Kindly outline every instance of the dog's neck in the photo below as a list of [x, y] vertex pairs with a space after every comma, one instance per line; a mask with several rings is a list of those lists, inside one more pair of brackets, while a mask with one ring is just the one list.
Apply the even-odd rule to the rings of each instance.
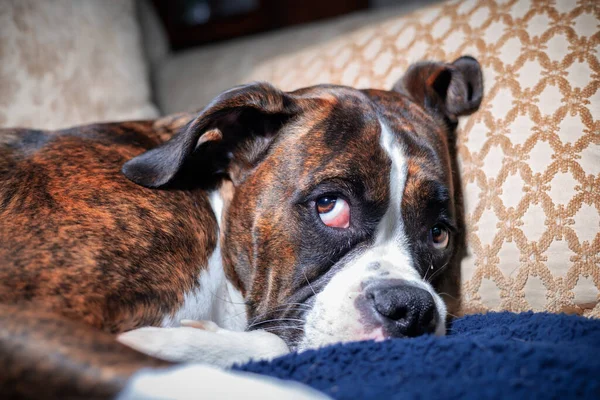
[[223, 267], [221, 249], [223, 230], [223, 215], [232, 196], [233, 189], [229, 183], [225, 183], [219, 188], [212, 191], [208, 194], [210, 204], [219, 228], [217, 243], [208, 261], [208, 265], [202, 268], [195, 287], [184, 295], [184, 302], [174, 314], [165, 316], [161, 325], [166, 327], [179, 326], [181, 320], [189, 319], [194, 320], [211, 320], [223, 328], [235, 331], [242, 331], [246, 329], [248, 323], [245, 303], [242, 294], [227, 278]]

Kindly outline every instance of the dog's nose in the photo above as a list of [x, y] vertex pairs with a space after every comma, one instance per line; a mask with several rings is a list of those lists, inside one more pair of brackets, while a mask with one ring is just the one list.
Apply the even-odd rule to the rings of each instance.
[[435, 332], [438, 316], [434, 299], [428, 291], [412, 285], [403, 281], [394, 281], [371, 284], [365, 294], [372, 305], [372, 309], [377, 319], [381, 322], [386, 333], [393, 337], [415, 337], [427, 333]]

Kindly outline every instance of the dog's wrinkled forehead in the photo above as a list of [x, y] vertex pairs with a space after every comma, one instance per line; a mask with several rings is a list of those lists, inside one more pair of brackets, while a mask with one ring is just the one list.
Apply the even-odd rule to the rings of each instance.
[[[446, 180], [445, 170], [439, 168], [440, 163], [445, 164], [447, 156], [446, 132], [442, 124], [406, 96], [396, 92], [372, 90], [358, 90], [350, 88], [329, 85], [303, 89], [293, 93], [302, 97], [302, 113], [282, 128], [260, 170], [278, 174], [290, 173], [287, 177], [280, 176], [279, 182], [295, 186], [298, 196], [319, 182], [330, 179], [343, 178], [355, 181], [364, 191], [363, 195], [368, 199], [383, 201], [387, 197], [391, 159], [382, 146], [381, 136], [384, 129], [392, 135], [392, 140], [399, 148], [410, 164], [410, 175], [430, 175], [431, 179]], [[252, 184], [258, 184], [260, 180], [270, 180], [258, 174]]]
[[386, 176], [389, 169], [389, 160], [380, 144], [381, 125], [379, 112], [375, 103], [363, 93], [354, 89], [335, 87], [319, 87], [303, 90], [302, 95], [305, 99], [304, 112], [282, 129], [265, 164], [261, 169], [277, 171], [288, 170], [291, 175], [288, 183], [295, 186], [296, 196], [302, 196], [317, 183], [333, 179], [345, 179], [353, 181], [370, 197], [380, 198], [385, 196]]

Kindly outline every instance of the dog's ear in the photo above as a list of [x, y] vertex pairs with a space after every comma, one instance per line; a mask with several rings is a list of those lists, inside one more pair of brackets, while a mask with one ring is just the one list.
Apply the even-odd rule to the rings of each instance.
[[456, 122], [458, 117], [472, 113], [480, 106], [483, 94], [483, 80], [481, 67], [477, 60], [469, 56], [463, 56], [451, 63], [423, 62], [411, 65], [403, 77], [394, 85], [393, 90], [407, 95], [426, 109], [436, 113], [441, 114], [452, 122]]
[[239, 161], [246, 164], [261, 151], [256, 149], [267, 144], [285, 121], [297, 113], [298, 109], [292, 96], [277, 89], [267, 83], [255, 83], [248, 85], [236, 87], [220, 94], [178, 133], [165, 143], [136, 157], [124, 164], [122, 171], [130, 180], [142, 186], [156, 188], [170, 183], [185, 165], [189, 165], [192, 158], [217, 158], [219, 154], [225, 159], [232, 158], [240, 148], [244, 149], [245, 159]]

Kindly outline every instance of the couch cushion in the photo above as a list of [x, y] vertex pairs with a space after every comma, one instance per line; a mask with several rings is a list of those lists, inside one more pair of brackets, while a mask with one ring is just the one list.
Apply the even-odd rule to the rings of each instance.
[[517, 311], [531, 309], [599, 316], [600, 260], [600, 35], [599, 28], [600, 8], [595, 0], [572, 2], [544, 2], [505, 0], [459, 0], [432, 7], [407, 16], [393, 18], [350, 34], [265, 63], [247, 75], [246, 80], [266, 80], [286, 90], [326, 82], [360, 87], [390, 88], [412, 62], [424, 59], [451, 61], [465, 53], [476, 57], [484, 67], [485, 97], [480, 110], [460, 124], [459, 149], [466, 200], [469, 252], [462, 269], [464, 311], [506, 310]]
[[133, 0], [116, 1], [70, 0], [41, 1], [35, 0], [8, 0], [0, 2], [0, 60], [0, 127], [19, 126], [51, 129], [98, 121], [152, 118], [158, 113], [150, 100], [150, 90], [143, 56]]

